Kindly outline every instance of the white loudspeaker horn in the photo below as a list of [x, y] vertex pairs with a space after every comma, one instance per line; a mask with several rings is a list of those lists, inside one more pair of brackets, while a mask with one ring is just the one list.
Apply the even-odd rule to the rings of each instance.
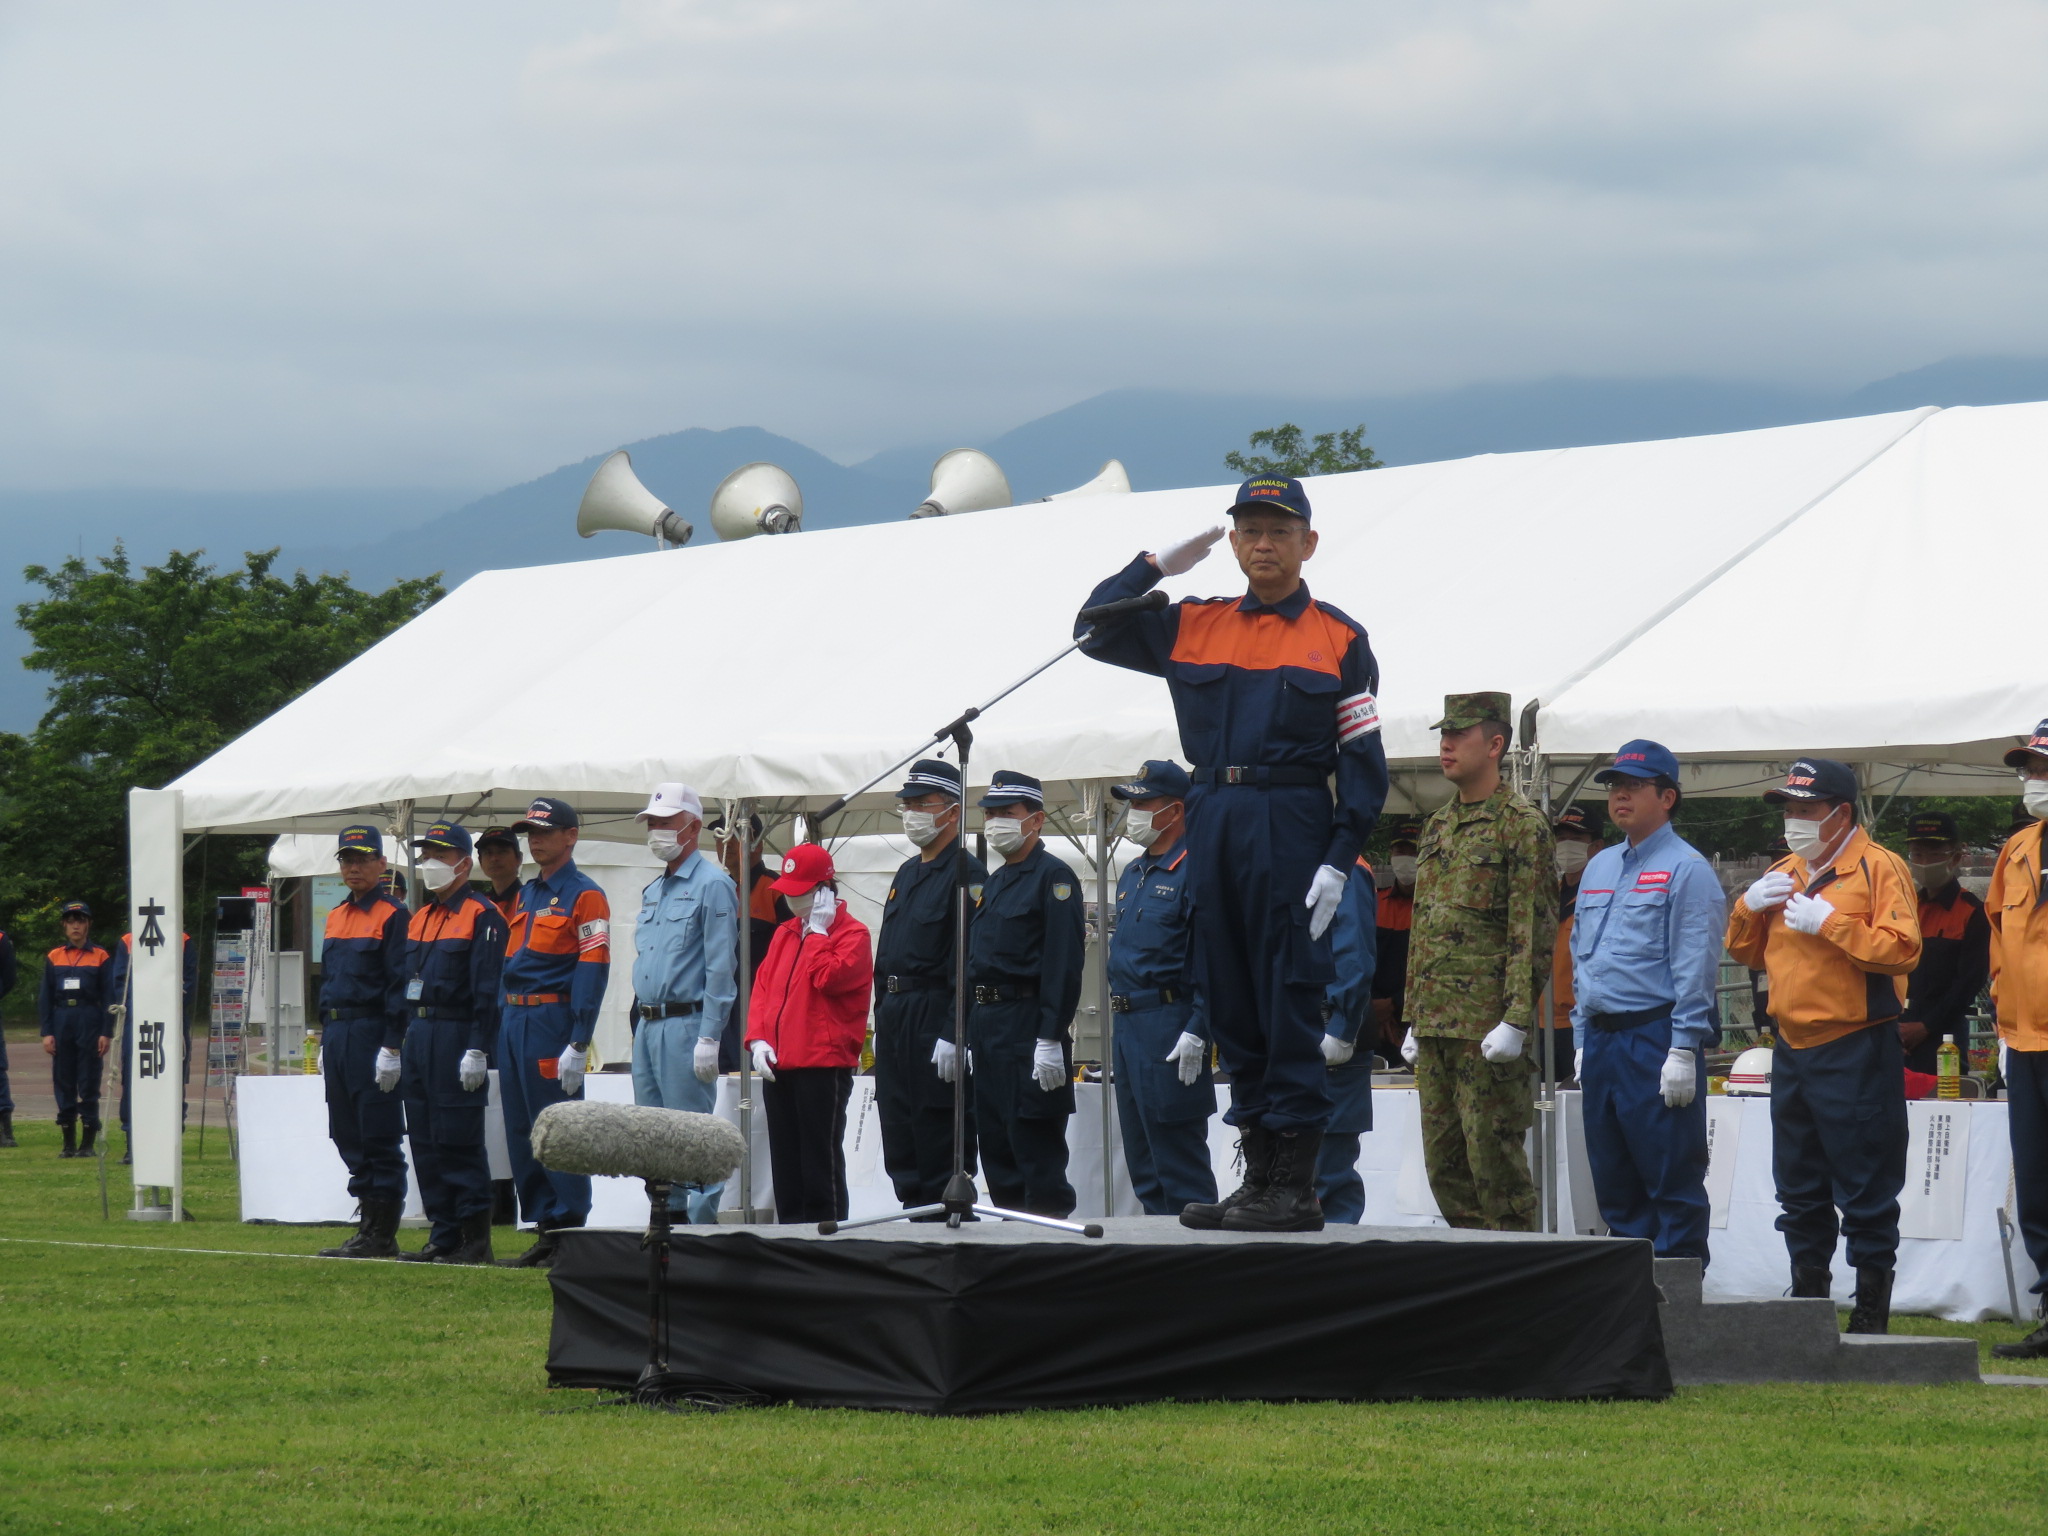
[[1040, 498], [1042, 502], [1110, 494], [1130, 494], [1132, 489], [1127, 472], [1119, 460], [1112, 458], [1105, 463], [1094, 477], [1080, 485], [1065, 491]]
[[1009, 507], [1014, 502], [1005, 474], [992, 458], [978, 450], [962, 448], [943, 453], [932, 468], [930, 495], [910, 515], [913, 519]]
[[600, 465], [587, 486], [578, 509], [577, 532], [586, 539], [603, 530], [624, 531], [654, 538], [659, 546], [682, 546], [691, 539], [693, 528], [647, 489], [633, 472], [629, 454], [624, 449], [610, 454]]
[[803, 508], [802, 494], [793, 477], [772, 463], [754, 462], [732, 472], [719, 485], [710, 499], [710, 523], [720, 539], [729, 541], [761, 534], [782, 534], [800, 531]]

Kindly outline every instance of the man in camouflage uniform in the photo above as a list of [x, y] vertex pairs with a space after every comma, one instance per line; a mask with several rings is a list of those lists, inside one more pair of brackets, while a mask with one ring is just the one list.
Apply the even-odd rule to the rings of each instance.
[[1459, 793], [1429, 818], [1419, 846], [1406, 1002], [1412, 1029], [1402, 1054], [1416, 1069], [1427, 1172], [1439, 1209], [1452, 1227], [1534, 1231], [1537, 1204], [1523, 1145], [1533, 1112], [1532, 1053], [1526, 1049], [1550, 966], [1556, 925], [1557, 885], [1551, 832], [1539, 811], [1502, 781], [1501, 765], [1511, 738], [1509, 695], [1489, 692], [1446, 696], [1439, 764]]

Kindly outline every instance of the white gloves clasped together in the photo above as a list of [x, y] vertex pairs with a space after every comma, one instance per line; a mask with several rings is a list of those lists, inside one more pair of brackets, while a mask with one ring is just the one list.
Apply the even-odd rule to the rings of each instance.
[[1786, 927], [1803, 934], [1817, 935], [1836, 909], [1824, 898], [1795, 892], [1795, 883], [1791, 875], [1782, 871], [1767, 871], [1746, 890], [1743, 900], [1752, 912], [1761, 914], [1783, 905]]

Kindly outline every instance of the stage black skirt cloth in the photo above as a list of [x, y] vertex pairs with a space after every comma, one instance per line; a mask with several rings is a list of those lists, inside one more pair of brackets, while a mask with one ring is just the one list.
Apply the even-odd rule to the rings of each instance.
[[[1656, 1399], [1671, 1393], [1647, 1242], [1369, 1227], [1280, 1237], [1188, 1232], [1166, 1217], [1112, 1220], [1099, 1241], [1015, 1225], [887, 1226], [826, 1238], [796, 1226], [678, 1230], [671, 1265], [671, 1369], [712, 1387], [794, 1404], [962, 1414], [1175, 1400]], [[646, 1362], [646, 1261], [638, 1231], [569, 1230], [551, 1275], [555, 1304], [548, 1372], [556, 1386], [627, 1388]]]

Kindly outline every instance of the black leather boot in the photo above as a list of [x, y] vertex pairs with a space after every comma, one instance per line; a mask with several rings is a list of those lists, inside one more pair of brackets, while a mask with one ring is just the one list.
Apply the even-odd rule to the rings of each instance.
[[0, 1149], [16, 1148], [18, 1144], [13, 1131], [11, 1111], [0, 1112]]
[[1872, 1265], [1858, 1267], [1854, 1303], [1846, 1331], [1855, 1334], [1887, 1334], [1889, 1329], [1890, 1302], [1894, 1277], [1893, 1270]]
[[1824, 1267], [1817, 1267], [1793, 1265], [1790, 1295], [1795, 1298], [1813, 1298], [1826, 1299], [1831, 1295], [1832, 1281], [1831, 1271]]
[[1178, 1220], [1185, 1227], [1198, 1230], [1219, 1230], [1228, 1212], [1256, 1197], [1264, 1188], [1269, 1176], [1273, 1139], [1260, 1124], [1252, 1123], [1240, 1127], [1239, 1151], [1242, 1159], [1243, 1181], [1238, 1189], [1214, 1203], [1194, 1202], [1185, 1206]]
[[434, 1262], [453, 1249], [439, 1244], [430, 1236], [428, 1243], [421, 1249], [415, 1252], [399, 1252], [397, 1258], [403, 1262]]
[[451, 1252], [438, 1256], [433, 1262], [454, 1265], [490, 1265], [494, 1262], [491, 1238], [491, 1212], [487, 1210], [461, 1218], [461, 1242]]
[[319, 1251], [322, 1257], [353, 1259], [393, 1259], [403, 1256], [394, 1238], [401, 1210], [397, 1202], [367, 1199], [360, 1203], [360, 1224], [357, 1232], [339, 1246]]
[[1996, 1357], [2008, 1359], [2033, 1359], [2048, 1358], [2048, 1321], [2024, 1338], [2017, 1341], [1993, 1346], [1992, 1353]]
[[1270, 1232], [1312, 1232], [1324, 1229], [1324, 1217], [1315, 1189], [1316, 1164], [1323, 1137], [1320, 1130], [1303, 1129], [1270, 1135], [1273, 1148], [1266, 1185], [1258, 1195], [1228, 1211], [1221, 1222], [1223, 1231]]
[[76, 1154], [80, 1157], [89, 1157], [94, 1155], [98, 1127], [89, 1125], [83, 1128], [82, 1137]]
[[76, 1133], [74, 1125], [66, 1123], [60, 1126], [63, 1142], [58, 1157], [66, 1159], [78, 1157]]
[[500, 1262], [500, 1267], [515, 1268], [552, 1267], [560, 1242], [559, 1234], [553, 1228], [537, 1233], [535, 1240], [529, 1248], [515, 1257]]

